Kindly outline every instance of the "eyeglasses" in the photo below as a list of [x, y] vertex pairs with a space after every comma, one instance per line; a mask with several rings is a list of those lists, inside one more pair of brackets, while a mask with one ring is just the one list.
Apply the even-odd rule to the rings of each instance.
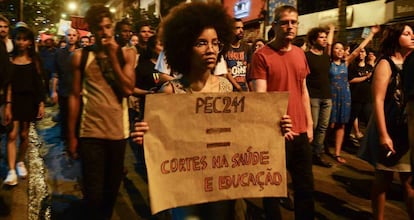
[[293, 27], [297, 27], [299, 23], [297, 20], [281, 20], [277, 21], [274, 21], [274, 24], [279, 24], [281, 26], [289, 26], [289, 24], [293, 26]]
[[212, 49], [217, 52], [221, 52], [222, 48], [223, 50], [223, 45], [219, 40], [215, 40], [210, 43], [205, 40], [200, 40], [195, 43], [194, 46], [195, 47], [199, 49], [207, 50], [210, 46], [211, 44]]

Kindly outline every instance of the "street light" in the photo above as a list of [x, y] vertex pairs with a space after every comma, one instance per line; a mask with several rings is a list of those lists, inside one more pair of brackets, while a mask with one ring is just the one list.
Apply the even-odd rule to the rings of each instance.
[[70, 2], [69, 1], [68, 6], [69, 11], [73, 12], [77, 10], [77, 3], [75, 2]]

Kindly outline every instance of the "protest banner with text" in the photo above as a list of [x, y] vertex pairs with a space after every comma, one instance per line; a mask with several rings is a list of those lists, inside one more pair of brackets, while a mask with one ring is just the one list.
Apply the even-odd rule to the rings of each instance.
[[150, 129], [144, 136], [145, 158], [148, 174], [150, 200], [152, 212], [155, 213], [170, 208], [213, 201], [243, 198], [287, 196], [285, 154], [285, 144], [280, 127], [280, 119], [286, 112], [288, 100], [288, 93], [284, 92], [268, 93], [205, 93], [183, 94], [161, 94], [147, 95], [146, 100], [144, 121], [148, 122]]

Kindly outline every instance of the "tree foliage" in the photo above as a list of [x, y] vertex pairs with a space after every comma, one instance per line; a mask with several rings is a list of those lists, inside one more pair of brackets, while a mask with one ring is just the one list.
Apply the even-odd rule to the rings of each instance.
[[176, 0], [160, 1], [160, 11], [161, 15], [156, 16], [151, 12], [139, 7], [130, 7], [134, 4], [131, 3], [137, 0], [129, 0], [129, 7], [127, 7], [126, 13], [130, 15], [130, 19], [136, 31], [138, 31], [139, 27], [143, 24], [148, 24], [152, 26], [153, 28], [157, 28], [160, 22], [160, 16], [162, 17], [166, 16], [171, 8], [183, 2], [185, 2], [185, 0]]
[[64, 0], [23, 0], [23, 12], [24, 13], [20, 14], [20, 0], [2, 0], [0, 3], [0, 10], [2, 14], [9, 18], [12, 24], [13, 24], [19, 21], [23, 21], [36, 31], [46, 28], [46, 27], [51, 28], [51, 24], [54, 24], [58, 22], [64, 5]]

